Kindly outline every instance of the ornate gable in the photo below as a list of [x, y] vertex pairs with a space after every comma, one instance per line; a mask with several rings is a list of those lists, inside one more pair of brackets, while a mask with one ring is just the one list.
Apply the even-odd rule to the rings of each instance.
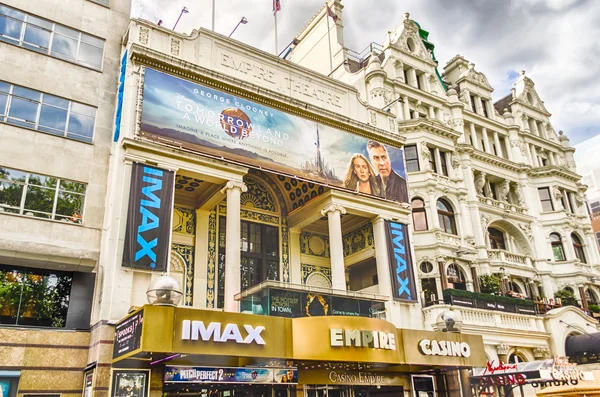
[[401, 32], [399, 26], [394, 32], [390, 32], [388, 37], [391, 47], [421, 59], [435, 67], [436, 63], [432, 59], [431, 55], [423, 43], [421, 38], [419, 35], [419, 26], [414, 21], [410, 20], [410, 13], [405, 13]]
[[550, 114], [546, 108], [545, 109], [544, 103], [541, 99], [534, 87], [535, 85], [533, 81], [529, 78], [525, 76], [525, 71], [521, 69], [520, 73], [520, 77], [515, 84], [516, 89], [515, 93], [517, 102], [534, 108], [540, 111], [549, 115]]
[[474, 63], [469, 63], [466, 71], [462, 73], [459, 77], [459, 81], [463, 79], [472, 83], [476, 85], [479, 85], [490, 91], [493, 91], [493, 87], [489, 83], [487, 77], [481, 72], [475, 71], [475, 67]]

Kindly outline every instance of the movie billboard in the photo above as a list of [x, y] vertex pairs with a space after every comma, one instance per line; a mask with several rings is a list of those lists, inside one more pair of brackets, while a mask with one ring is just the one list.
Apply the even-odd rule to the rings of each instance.
[[401, 202], [408, 202], [403, 150], [364, 137], [296, 116], [229, 94], [151, 69], [146, 68], [145, 73], [140, 135], [155, 139], [159, 137], [179, 143], [183, 146], [206, 154], [252, 166], [309, 180]]
[[415, 277], [410, 249], [408, 226], [405, 224], [389, 221], [385, 221], [388, 245], [388, 249], [392, 287], [392, 294], [395, 299], [416, 302], [417, 300]]

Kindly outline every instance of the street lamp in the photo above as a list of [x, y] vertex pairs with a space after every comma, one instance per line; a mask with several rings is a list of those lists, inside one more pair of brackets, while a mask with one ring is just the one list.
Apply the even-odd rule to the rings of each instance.
[[185, 14], [189, 13], [189, 11], [187, 7], [183, 6], [180, 14], [173, 28], [174, 31], [180, 19], [185, 12]]
[[239, 26], [241, 24], [246, 24], [248, 23], [248, 19], [246, 17], [242, 17], [236, 26], [229, 35], [228, 37], [231, 37], [236, 30]]

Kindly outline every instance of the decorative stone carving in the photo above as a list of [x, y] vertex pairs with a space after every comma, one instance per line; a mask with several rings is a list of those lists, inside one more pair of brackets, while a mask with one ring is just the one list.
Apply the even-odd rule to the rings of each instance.
[[532, 241], [533, 239], [533, 235], [531, 227], [531, 225], [527, 223], [518, 223], [519, 227], [524, 233], [527, 236], [528, 240]]
[[503, 181], [503, 182], [499, 184], [498, 189], [498, 199], [503, 202], [508, 202], [508, 197], [510, 190], [510, 182], [506, 180]]
[[228, 181], [225, 186], [221, 189], [221, 194], [225, 194], [227, 190], [232, 189], [238, 189], [243, 193], [247, 192], [248, 189], [246, 185], [242, 182], [232, 181]]
[[396, 125], [397, 127], [396, 120], [396, 119], [392, 117], [388, 117], [389, 128], [390, 132], [394, 133], [397, 132]]
[[523, 194], [522, 188], [521, 188], [520, 184], [516, 183], [514, 185], [514, 190], [517, 200], [518, 203], [521, 207], [525, 206], [525, 200]]
[[340, 205], [332, 204], [321, 210], [322, 217], [323, 216], [327, 216], [329, 212], [333, 212], [336, 211], [340, 212], [341, 215], [346, 214], [346, 209]]
[[488, 225], [489, 225], [491, 221], [491, 217], [487, 216], [489, 215], [481, 214], [480, 218], [481, 218], [482, 231], [487, 232]]
[[479, 195], [484, 195], [484, 191], [483, 190], [486, 184], [486, 174], [482, 172], [480, 172], [475, 178], [475, 183], [476, 193]]
[[377, 124], [377, 116], [376, 112], [372, 111], [369, 111], [370, 120], [370, 124], [373, 126], [376, 126]]
[[510, 350], [510, 346], [503, 342], [498, 345], [496, 345], [496, 350], [498, 355], [501, 356], [506, 356]]
[[450, 157], [450, 164], [452, 165], [453, 169], [457, 169], [460, 165], [460, 161], [456, 153], [452, 152], [447, 153]]
[[148, 28], [140, 27], [139, 34], [139, 40], [140, 44], [147, 45], [148, 45], [149, 39], [149, 35], [150, 31]]
[[430, 161], [431, 155], [429, 147], [427, 146], [427, 142], [423, 141], [422, 143], [421, 141], [421, 156], [423, 160], [422, 164], [424, 170], [429, 170], [430, 168]]
[[563, 204], [562, 206], [563, 193], [555, 186], [552, 187], [552, 188], [555, 200], [555, 203], [558, 211], [564, 209]]
[[459, 246], [460, 244], [460, 239], [457, 237], [440, 232], [436, 232], [436, 238], [439, 242], [454, 246]]
[[374, 99], [378, 97], [383, 97], [383, 98], [386, 104], [387, 103], [391, 102], [391, 91], [387, 89], [383, 88], [373, 88], [370, 92], [370, 99]]
[[170, 50], [172, 55], [177, 56], [181, 55], [180, 54], [181, 41], [176, 39], [172, 37], [171, 40], [171, 46]]
[[541, 346], [537, 346], [533, 348], [533, 354], [535, 359], [542, 359], [548, 356], [549, 354], [549, 350], [547, 347]]

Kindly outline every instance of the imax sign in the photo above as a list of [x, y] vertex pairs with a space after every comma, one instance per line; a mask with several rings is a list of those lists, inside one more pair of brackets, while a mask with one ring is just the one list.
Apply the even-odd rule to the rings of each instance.
[[259, 326], [243, 325], [243, 332], [237, 324], [228, 323], [222, 330], [222, 324], [218, 322], [212, 322], [207, 325], [202, 321], [182, 320], [182, 340], [222, 342], [233, 341], [238, 344], [249, 344], [254, 343], [258, 345], [265, 345], [266, 343], [260, 334], [265, 330], [265, 326]]

